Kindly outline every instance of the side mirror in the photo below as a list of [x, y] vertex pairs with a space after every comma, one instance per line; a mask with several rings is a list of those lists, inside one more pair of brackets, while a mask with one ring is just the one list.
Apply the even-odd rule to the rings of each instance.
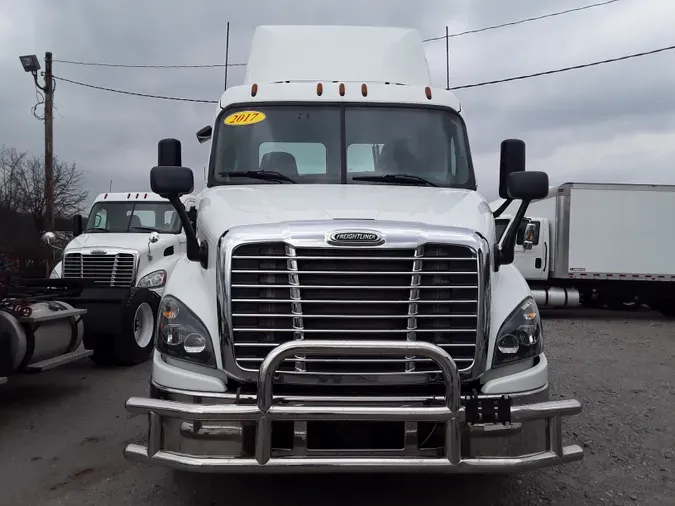
[[153, 258], [151, 250], [151, 244], [154, 244], [158, 242], [160, 238], [160, 234], [158, 232], [154, 231], [149, 234], [148, 239], [148, 260], [152, 262]]
[[179, 197], [191, 193], [194, 189], [194, 175], [191, 169], [182, 166], [181, 159], [181, 146], [180, 141], [173, 139], [163, 139], [158, 144], [158, 166], [152, 168], [150, 174], [151, 190], [170, 201], [178, 215], [186, 235], [187, 243], [187, 258], [192, 261], [199, 261], [205, 270], [208, 264], [208, 255], [207, 246], [200, 245], [185, 207]]
[[192, 192], [194, 188], [194, 176], [192, 170], [188, 168], [179, 166], [157, 166], [151, 169], [150, 177], [151, 189], [153, 192], [158, 194], [162, 197], [170, 200]]
[[170, 138], [159, 140], [158, 147], [158, 166], [167, 166], [178, 167], [182, 166], [182, 159], [181, 144], [179, 140]]
[[59, 247], [54, 244], [55, 240], [56, 240], [56, 236], [54, 232], [49, 231], [44, 233], [41, 237], [42, 241], [54, 249], [61, 251], [63, 249]]
[[500, 167], [499, 194], [500, 198], [505, 199], [511, 198], [508, 194], [508, 180], [510, 175], [515, 173], [524, 172], [526, 167], [526, 157], [525, 142], [517, 139], [508, 139], [501, 142], [500, 159]]
[[56, 238], [55, 234], [53, 232], [49, 231], [44, 233], [41, 237], [42, 241], [47, 244], [51, 246], [55, 240]]
[[512, 199], [516, 199], [530, 202], [530, 201], [544, 198], [548, 195], [549, 189], [549, 179], [547, 173], [539, 171], [531, 171], [527, 172], [518, 172], [512, 173], [508, 176], [507, 185], [507, 198]]
[[213, 132], [212, 126], [208, 125], [199, 130], [196, 134], [199, 143], [201, 144], [208, 141], [212, 136], [212, 130]]
[[536, 230], [536, 225], [533, 223], [528, 223], [525, 229], [523, 243], [523, 249], [526, 251], [530, 251], [533, 247]]
[[73, 237], [77, 237], [83, 233], [83, 217], [78, 214], [73, 216], [72, 221], [72, 229]]
[[521, 203], [515, 215], [503, 236], [496, 258], [496, 268], [498, 269], [500, 265], [507, 265], [512, 263], [514, 259], [514, 251], [519, 228], [524, 218], [528, 207], [531, 201], [544, 198], [548, 195], [549, 184], [548, 175], [544, 172], [533, 171], [529, 172], [515, 172], [508, 175], [508, 188], [507, 197], [509, 200], [520, 199]]

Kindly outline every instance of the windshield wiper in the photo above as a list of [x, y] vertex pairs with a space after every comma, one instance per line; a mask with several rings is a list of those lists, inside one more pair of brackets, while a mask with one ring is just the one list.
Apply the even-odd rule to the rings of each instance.
[[219, 175], [233, 177], [245, 177], [255, 179], [267, 180], [270, 181], [296, 183], [293, 179], [278, 172], [258, 170], [256, 171], [240, 171], [220, 172]]
[[416, 183], [423, 186], [431, 186], [436, 187], [437, 185], [421, 177], [407, 174], [387, 174], [383, 175], [356, 176], [351, 179], [353, 180], [379, 182], [399, 184], [412, 183]]
[[105, 228], [93, 227], [92, 227], [84, 230], [84, 233], [101, 232], [109, 232], [109, 230]]
[[151, 232], [155, 232], [159, 231], [155, 228], [142, 226], [130, 226], [129, 229], [139, 230]]

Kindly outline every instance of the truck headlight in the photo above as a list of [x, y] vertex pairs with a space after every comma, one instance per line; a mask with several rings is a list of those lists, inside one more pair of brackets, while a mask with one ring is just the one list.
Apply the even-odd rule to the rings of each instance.
[[162, 287], [166, 284], [167, 274], [165, 270], [158, 270], [150, 273], [141, 278], [136, 286], [143, 288], [157, 288]]
[[492, 364], [493, 368], [506, 365], [537, 356], [543, 352], [543, 330], [538, 308], [532, 297], [527, 297], [522, 301], [503, 323], [497, 335]]
[[184, 360], [216, 368], [216, 361], [211, 338], [205, 326], [197, 316], [188, 309], [186, 305], [174, 297], [166, 295], [160, 303], [158, 334], [156, 340], [156, 349], [161, 353], [173, 358]]

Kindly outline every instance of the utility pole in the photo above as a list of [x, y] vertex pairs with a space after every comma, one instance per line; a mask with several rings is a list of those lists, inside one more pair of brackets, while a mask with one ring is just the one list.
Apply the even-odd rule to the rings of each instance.
[[[52, 52], [45, 52], [45, 60], [44, 87], [38, 82], [38, 72], [40, 69], [40, 62], [35, 54], [19, 56], [24, 71], [31, 74], [36, 88], [44, 93], [44, 97], [45, 113], [44, 117], [45, 131], [45, 151], [44, 155], [45, 171], [45, 221], [45, 225], [46, 231], [55, 232], [54, 201], [53, 166], [53, 106], [54, 82], [52, 68]], [[46, 260], [46, 275], [49, 276], [54, 258], [54, 255], [52, 251], [52, 261]]]
[[53, 101], [54, 83], [52, 69], [52, 52], [45, 52], [45, 72], [44, 77], [45, 83], [44, 87], [45, 97], [45, 179], [45, 190], [46, 212], [47, 229], [50, 231], [55, 231], [54, 202], [53, 173]]

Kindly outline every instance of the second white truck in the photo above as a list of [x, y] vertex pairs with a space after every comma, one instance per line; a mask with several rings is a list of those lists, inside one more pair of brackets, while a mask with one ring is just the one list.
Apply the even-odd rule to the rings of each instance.
[[[633, 309], [644, 303], [670, 317], [675, 315], [675, 263], [672, 253], [675, 249], [675, 185], [589, 183], [570, 182], [551, 188], [547, 197], [532, 203], [520, 224], [514, 263], [526, 279], [539, 306], [558, 307], [591, 307], [604, 306], [614, 309]], [[503, 210], [497, 219], [498, 235], [503, 231], [515, 214], [519, 204], [501, 199], [491, 203], [493, 211]]]
[[[168, 277], [180, 256], [186, 250], [186, 237], [181, 222], [169, 201], [151, 192], [103, 193], [97, 196], [86, 219], [80, 216], [73, 217], [73, 238], [62, 252], [62, 261], [53, 268], [51, 277], [82, 281], [85, 286], [80, 295], [66, 301], [77, 307], [86, 309], [84, 347], [93, 351], [92, 360], [103, 365], [133, 365], [146, 361], [152, 354], [159, 301]], [[193, 205], [194, 197], [187, 195], [182, 198], [183, 203], [189, 210]], [[44, 240], [52, 244], [53, 234], [46, 233]]]

